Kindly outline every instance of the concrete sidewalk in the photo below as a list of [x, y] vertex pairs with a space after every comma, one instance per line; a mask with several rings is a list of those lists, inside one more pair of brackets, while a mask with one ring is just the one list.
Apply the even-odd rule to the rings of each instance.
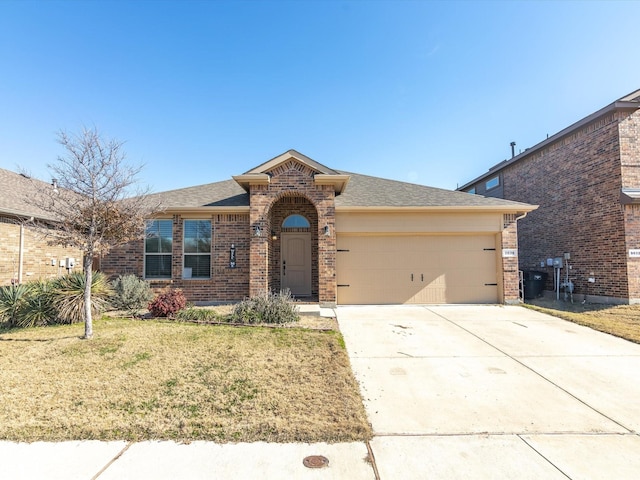
[[382, 480], [401, 479], [638, 479], [640, 473], [640, 346], [584, 327], [519, 307], [483, 306], [381, 306], [375, 307], [339, 307], [339, 322], [375, 433], [370, 446]]
[[[323, 444], [281, 444], [265, 443], [235, 444], [217, 444], [210, 442], [194, 442], [190, 444], [177, 444], [173, 442], [144, 442], [130, 444], [123, 442], [73, 441], [75, 442], [18, 444], [9, 442], [0, 442], [0, 478], [8, 480], [135, 480], [152, 480], [259, 479], [271, 480], [294, 479], [340, 479], [371, 480], [375, 478], [372, 466], [367, 460], [368, 454], [367, 446], [363, 443]], [[303, 465], [304, 457], [320, 454], [329, 460], [329, 465], [323, 468], [311, 469]]]

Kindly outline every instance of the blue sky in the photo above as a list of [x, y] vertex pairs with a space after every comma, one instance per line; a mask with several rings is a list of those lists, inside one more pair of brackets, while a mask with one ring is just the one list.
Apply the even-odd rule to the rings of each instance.
[[139, 184], [160, 191], [228, 179], [292, 148], [332, 168], [445, 188], [455, 189], [511, 155], [509, 143], [515, 140], [519, 152], [640, 87], [639, 32], [640, 2], [594, 2], [278, 1], [0, 1], [0, 167], [16, 171], [22, 169], [48, 181], [48, 167], [62, 151], [56, 140], [57, 130], [78, 131], [85, 125], [97, 127], [105, 136], [124, 140], [130, 162], [144, 165]]

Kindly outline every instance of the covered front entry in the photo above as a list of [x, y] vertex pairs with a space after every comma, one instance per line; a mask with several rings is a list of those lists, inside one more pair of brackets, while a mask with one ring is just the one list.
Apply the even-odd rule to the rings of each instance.
[[281, 245], [281, 288], [290, 290], [291, 294], [295, 296], [302, 296], [306, 297], [311, 296], [312, 290], [312, 267], [311, 244], [311, 233], [283, 233]]
[[338, 294], [337, 299], [339, 304], [409, 304], [478, 303], [498, 303], [498, 293], [496, 235], [337, 235], [337, 278]]
[[271, 260], [270, 277], [270, 291], [289, 289], [292, 295], [309, 299], [317, 299], [319, 286], [318, 269], [318, 214], [314, 205], [306, 197], [290, 194], [281, 198], [274, 203], [270, 211], [271, 234], [270, 239], [270, 256]]

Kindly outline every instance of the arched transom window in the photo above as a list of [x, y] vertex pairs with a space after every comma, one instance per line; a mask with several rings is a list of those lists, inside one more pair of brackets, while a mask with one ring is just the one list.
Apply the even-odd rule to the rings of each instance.
[[287, 217], [283, 222], [282, 227], [285, 228], [310, 228], [310, 224], [308, 220], [303, 216], [298, 214], [294, 214]]

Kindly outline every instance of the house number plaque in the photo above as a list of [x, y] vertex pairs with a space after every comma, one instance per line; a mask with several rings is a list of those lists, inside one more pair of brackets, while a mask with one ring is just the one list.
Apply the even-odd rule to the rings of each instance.
[[235, 244], [232, 244], [230, 248], [230, 256], [229, 267], [232, 268], [236, 268], [236, 249]]

